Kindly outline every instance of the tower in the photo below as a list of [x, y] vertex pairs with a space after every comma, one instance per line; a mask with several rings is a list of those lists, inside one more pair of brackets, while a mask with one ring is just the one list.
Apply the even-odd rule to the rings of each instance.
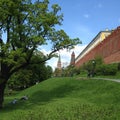
[[57, 67], [60, 71], [61, 69], [61, 59], [59, 54], [59, 58], [57, 63]]
[[61, 59], [60, 54], [59, 56], [56, 69], [55, 70], [54, 75], [57, 77], [61, 77], [62, 75], [62, 70], [61, 63]]
[[74, 66], [75, 64], [75, 55], [74, 50], [71, 55], [71, 60], [70, 65]]

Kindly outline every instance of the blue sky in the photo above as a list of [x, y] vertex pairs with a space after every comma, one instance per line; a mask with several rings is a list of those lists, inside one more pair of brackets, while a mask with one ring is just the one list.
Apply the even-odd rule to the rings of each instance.
[[[77, 45], [74, 50], [76, 57], [78, 56], [78, 55], [100, 31], [102, 31], [106, 29], [110, 29], [108, 30], [114, 29], [119, 26], [120, 26], [120, 4], [120, 0], [49, 0], [50, 2], [50, 4], [57, 4], [61, 7], [61, 11], [59, 12], [63, 13], [64, 16], [63, 25], [59, 27], [64, 30], [71, 38], [74, 38], [79, 37], [82, 42], [82, 44], [81, 45]], [[72, 50], [68, 52], [65, 49], [64, 51], [60, 51], [59, 53], [61, 56], [61, 60], [64, 66], [66, 64], [68, 65], [70, 61], [70, 57], [73, 50]], [[46, 63], [51, 66], [53, 67], [51, 68], [55, 68], [57, 64], [58, 58], [53, 58]], [[41, 48], [43, 52], [47, 54], [50, 50], [50, 46], [45, 46]]]
[[[72, 38], [79, 37], [82, 42], [82, 44], [77, 46], [76, 47], [74, 51], [75, 51], [76, 57], [86, 46], [99, 32], [107, 29], [109, 30], [114, 29], [120, 25], [120, 9], [119, 4], [120, 6], [120, 0], [50, 0], [51, 5], [52, 4], [57, 3], [61, 8], [61, 13], [63, 13], [64, 17], [63, 26], [62, 24], [61, 29], [65, 29], [63, 30]], [[62, 63], [63, 62], [64, 64], [66, 60], [67, 64], [69, 64], [70, 59], [70, 55], [72, 52], [73, 51], [69, 52], [63, 51], [61, 53], [60, 51]], [[48, 60], [48, 64], [52, 66], [53, 68], [55, 67], [57, 63], [57, 58], [56, 60], [55, 58], [49, 61]]]
[[83, 44], [88, 44], [91, 40], [99, 31], [104, 30], [107, 28], [109, 29], [113, 29], [120, 25], [120, 12], [119, 14], [120, 9], [120, 0], [50, 0], [51, 3], [57, 3], [61, 6], [62, 10], [61, 11], [64, 15], [64, 19], [62, 28], [67, 32], [70, 37], [78, 37], [82, 40]]

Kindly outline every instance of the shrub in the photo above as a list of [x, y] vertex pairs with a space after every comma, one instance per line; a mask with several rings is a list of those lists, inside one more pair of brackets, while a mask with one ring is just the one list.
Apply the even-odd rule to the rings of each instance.
[[99, 75], [115, 75], [116, 74], [118, 69], [117, 68], [117, 64], [103, 64], [96, 67], [96, 74]]
[[80, 73], [80, 68], [74, 68], [73, 71], [75, 75], [79, 75]]
[[102, 63], [101, 65], [97, 65], [95, 69], [96, 76], [97, 75], [103, 75], [104, 65]]
[[120, 72], [120, 63], [118, 63], [118, 69]]

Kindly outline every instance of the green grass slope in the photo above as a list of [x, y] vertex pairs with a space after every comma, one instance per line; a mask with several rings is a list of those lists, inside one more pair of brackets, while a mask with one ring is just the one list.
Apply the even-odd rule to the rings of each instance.
[[[90, 79], [86, 80], [78, 80], [75, 78], [52, 78], [25, 90], [16, 95], [7, 97], [5, 97], [5, 107], [4, 109], [0, 111], [0, 120], [119, 120], [120, 118], [120, 83], [113, 82], [109, 81], [99, 80], [94, 80]], [[19, 98], [24, 95], [28, 95], [29, 99], [26, 101], [22, 101], [18, 100], [18, 102], [17, 103], [13, 105], [9, 103], [9, 102], [15, 98], [20, 99]]]

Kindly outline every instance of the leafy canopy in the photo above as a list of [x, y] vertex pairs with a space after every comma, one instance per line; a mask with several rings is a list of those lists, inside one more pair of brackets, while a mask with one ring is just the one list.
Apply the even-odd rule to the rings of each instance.
[[34, 2], [31, 0], [0, 0], [0, 17], [1, 15], [0, 22], [0, 26], [1, 36], [3, 33], [5, 37], [6, 34], [6, 40], [0, 39], [0, 51], [1, 73], [2, 77], [4, 77], [3, 73], [6, 73], [8, 77], [16, 71], [20, 69], [21, 68], [25, 67], [29, 64], [35, 64], [35, 62], [33, 59], [33, 55], [37, 49], [39, 47], [43, 45], [51, 44], [51, 52], [45, 56], [45, 54], [41, 61], [36, 61], [37, 63], [41, 63], [53, 57], [54, 57], [55, 53], [61, 49], [67, 48], [68, 49], [72, 49], [76, 44], [80, 43], [80, 42], [79, 38], [71, 39], [69, 37], [64, 31], [65, 30], [58, 30], [56, 29], [56, 25], [62, 25], [63, 18], [63, 14], [59, 14], [61, 13], [59, 11], [62, 9], [56, 4], [52, 5], [50, 9], [49, 0], [37, 0]]

